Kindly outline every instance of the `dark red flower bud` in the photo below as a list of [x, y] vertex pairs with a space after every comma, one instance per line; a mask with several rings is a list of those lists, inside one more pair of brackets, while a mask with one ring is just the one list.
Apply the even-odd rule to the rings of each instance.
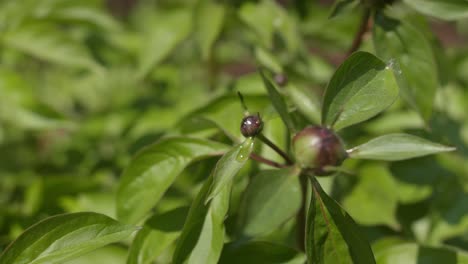
[[313, 169], [314, 173], [319, 176], [332, 174], [324, 169], [328, 166], [339, 166], [343, 162], [347, 155], [343, 144], [340, 138], [331, 130], [324, 127], [316, 126], [309, 126], [304, 129], [295, 135], [293, 139], [293, 147], [296, 160], [302, 168], [309, 168]]
[[255, 136], [260, 133], [263, 127], [263, 123], [259, 115], [250, 115], [244, 118], [243, 118], [240, 129], [242, 134], [246, 137], [251, 137]]

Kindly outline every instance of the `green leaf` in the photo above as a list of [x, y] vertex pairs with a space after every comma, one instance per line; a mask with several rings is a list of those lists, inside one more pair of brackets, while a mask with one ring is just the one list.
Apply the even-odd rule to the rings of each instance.
[[[366, 225], [374, 225], [385, 224], [398, 229], [398, 223], [396, 219], [396, 211], [398, 203], [398, 187], [390, 172], [385, 167], [377, 165], [367, 165], [359, 170], [358, 176], [359, 180], [348, 195], [344, 198], [343, 203], [344, 207], [358, 223]], [[363, 201], [367, 204], [363, 206]]]
[[326, 89], [322, 109], [322, 123], [337, 130], [366, 120], [376, 115], [384, 110], [392, 104], [396, 99], [398, 95], [398, 87], [391, 68], [372, 54], [365, 52], [356, 52], [349, 57], [336, 71]]
[[375, 263], [374, 257], [370, 246], [364, 235], [350, 216], [341, 208], [339, 204], [326, 194], [315, 179], [311, 178], [313, 188], [310, 206], [307, 219], [306, 234], [306, 250], [308, 262], [316, 264], [327, 263], [357, 263], [362, 264]]
[[396, 133], [394, 134], [390, 134], [375, 138], [366, 143], [353, 148], [348, 151], [350, 157], [360, 159], [369, 159], [393, 161], [408, 159], [443, 152], [453, 151], [456, 148], [438, 144], [416, 136], [400, 133]]
[[170, 245], [175, 241], [180, 234], [189, 209], [188, 207], [180, 207], [164, 213], [156, 214], [146, 221], [144, 226], [135, 237], [130, 248], [128, 258], [127, 264], [150, 264]]
[[99, 263], [126, 264], [127, 249], [119, 245], [110, 245], [99, 249], [95, 250], [80, 257], [74, 259], [63, 264], [82, 264]]
[[207, 197], [207, 202], [217, 195], [226, 185], [231, 183], [234, 177], [245, 164], [249, 158], [252, 151], [253, 150], [254, 140], [253, 138], [249, 137], [244, 142], [233, 148], [225, 154], [223, 156], [217, 163], [215, 168], [213, 172], [213, 183], [210, 188], [209, 193]]
[[332, 9], [332, 11], [329, 17], [332, 18], [334, 18], [339, 16], [342, 14], [351, 12], [351, 11], [356, 9], [356, 8], [360, 3], [359, 1], [355, 0], [337, 0], [334, 5]]
[[394, 66], [397, 82], [401, 90], [403, 99], [405, 99], [411, 107], [417, 111], [426, 122], [430, 119], [432, 111], [435, 94], [438, 86], [437, 67], [431, 45], [422, 32], [423, 30], [405, 20], [398, 20], [387, 17], [379, 12], [375, 18], [375, 25], [373, 31], [373, 41], [378, 56], [386, 60], [392, 60]]
[[182, 9], [178, 10], [174, 10], [170, 12], [158, 13], [151, 25], [147, 25], [150, 31], [148, 32], [141, 51], [138, 70], [138, 77], [143, 78], [158, 64], [176, 48], [176, 46], [186, 38], [190, 32], [192, 21], [192, 15], [190, 11], [191, 10]]
[[294, 249], [285, 246], [262, 241], [254, 241], [239, 245], [236, 243], [227, 244], [223, 250], [219, 263], [228, 264], [236, 264], [240, 263], [245, 264], [271, 264], [275, 263], [288, 264], [303, 264], [305, 261], [305, 255]]
[[300, 171], [296, 168], [286, 168], [278, 170], [268, 170], [262, 171], [253, 178], [246, 190], [241, 213], [243, 234], [250, 236], [255, 236], [273, 231], [296, 214], [300, 207], [301, 199], [301, 192], [298, 177]]
[[230, 183], [226, 184], [214, 198], [207, 205], [205, 202], [209, 189], [213, 182], [213, 177], [209, 177], [205, 183], [192, 204], [187, 218], [184, 225], [181, 236], [180, 236], [173, 256], [172, 263], [177, 264], [185, 263], [192, 264], [206, 263], [207, 264], [216, 264], [221, 254], [224, 242], [224, 227], [223, 223], [229, 207], [229, 201], [232, 184]]
[[289, 83], [285, 89], [288, 96], [292, 103], [297, 107], [298, 111], [302, 113], [309, 121], [319, 125], [320, 122], [320, 103], [315, 95], [311, 91], [301, 87], [301, 88], [293, 84]]
[[34, 225], [28, 229], [15, 240], [4, 252], [0, 257], [0, 264], [28, 264], [51, 263], [60, 263], [84, 254], [111, 243], [117, 242], [126, 238], [135, 231], [137, 227], [124, 225], [104, 215], [93, 213], [75, 213], [55, 216], [46, 219]]
[[418, 11], [426, 15], [432, 16], [438, 18], [446, 20], [456, 20], [466, 18], [468, 17], [468, 1], [464, 0], [404, 0], [404, 3], [408, 5]]
[[216, 142], [200, 139], [181, 137], [175, 137], [173, 138], [166, 138], [150, 146], [145, 148], [133, 159], [125, 170], [121, 179], [117, 195], [117, 214], [118, 218], [125, 222], [136, 223], [144, 217], [149, 211], [161, 198], [165, 192], [188, 164], [195, 160], [209, 156], [218, 155], [227, 149], [225, 145]]
[[83, 68], [89, 68], [95, 70], [100, 70], [100, 66], [93, 60], [85, 46], [68, 37], [66, 34], [53, 26], [48, 24], [33, 24], [29, 25], [24, 25], [12, 31], [5, 33], [0, 39], [7, 47], [18, 50], [27, 54], [52, 63], [56, 63], [62, 65]]
[[281, 73], [283, 72], [283, 68], [277, 58], [270, 52], [259, 46], [255, 48], [255, 57], [259, 64], [276, 73]]
[[461, 251], [456, 251], [449, 248], [439, 247], [441, 248], [421, 246], [413, 243], [406, 243], [379, 250], [376, 254], [376, 259], [378, 264], [392, 264], [396, 263], [415, 264], [437, 264], [441, 263], [448, 264], [468, 264], [468, 253]]
[[257, 35], [262, 46], [268, 49], [273, 48], [273, 41], [275, 33], [278, 33], [282, 38], [287, 46], [288, 50], [293, 52], [298, 50], [301, 44], [297, 26], [295, 21], [283, 8], [273, 1], [261, 1], [258, 3], [247, 2], [240, 7], [239, 14], [240, 19], [248, 25]]
[[224, 6], [220, 4], [215, 3], [210, 0], [203, 0], [199, 5], [196, 12], [196, 38], [200, 47], [203, 59], [208, 59], [210, 55], [213, 44], [216, 40], [220, 34], [223, 26], [226, 11]]
[[295, 131], [295, 127], [292, 119], [290, 115], [289, 116], [288, 108], [284, 99], [279, 92], [278, 92], [273, 83], [266, 74], [264, 70], [260, 69], [260, 73], [262, 77], [263, 81], [268, 93], [270, 99], [274, 107], [289, 130], [291, 132]]

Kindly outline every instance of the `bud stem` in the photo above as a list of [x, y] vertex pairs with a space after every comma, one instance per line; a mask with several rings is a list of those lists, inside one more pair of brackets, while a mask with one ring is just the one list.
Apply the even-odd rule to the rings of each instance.
[[254, 153], [251, 153], [250, 156], [250, 158], [261, 163], [263, 163], [270, 166], [278, 168], [284, 168], [288, 166], [286, 165], [280, 164], [276, 162], [265, 158]]
[[294, 163], [290, 157], [274, 143], [262, 134], [264, 133], [259, 133], [257, 136], [259, 139], [271, 148], [277, 153], [285, 160], [288, 165], [292, 165]]

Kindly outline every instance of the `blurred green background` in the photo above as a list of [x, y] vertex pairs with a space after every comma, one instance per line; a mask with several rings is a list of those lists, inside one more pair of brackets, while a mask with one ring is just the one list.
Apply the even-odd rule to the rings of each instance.
[[[202, 116], [216, 121], [230, 133], [236, 135], [242, 112], [235, 91], [242, 91], [251, 107], [267, 104], [264, 88], [255, 69], [260, 64], [286, 73], [292, 83], [304, 90], [318, 106], [326, 83], [352, 43], [362, 13], [360, 9], [345, 11], [337, 18], [329, 19], [332, 1], [302, 1], [112, 0], [0, 0], [0, 251], [31, 224], [52, 215], [67, 212], [94, 211], [115, 217], [114, 193], [121, 173], [130, 158], [137, 150], [162, 136], [171, 134], [210, 135], [214, 127], [202, 122], [191, 122], [193, 116]], [[456, 152], [395, 163], [349, 162], [344, 165], [356, 173], [351, 176], [343, 174], [323, 180], [329, 191], [366, 230], [372, 243], [383, 237], [413, 240], [430, 245], [446, 244], [468, 251], [468, 21], [444, 22], [420, 16], [421, 22], [426, 24], [438, 59], [440, 86], [432, 119], [426, 127], [416, 113], [399, 101], [384, 113], [364, 124], [348, 129], [341, 134], [350, 146], [384, 133], [405, 131], [458, 147]], [[95, 261], [104, 255], [107, 263], [125, 263], [126, 250], [118, 245], [98, 251]], [[372, 40], [366, 35], [361, 49], [373, 51]], [[304, 124], [314, 122], [298, 115]], [[181, 183], [177, 186], [182, 192], [188, 188]], [[194, 193], [187, 192], [185, 199], [190, 200]]]

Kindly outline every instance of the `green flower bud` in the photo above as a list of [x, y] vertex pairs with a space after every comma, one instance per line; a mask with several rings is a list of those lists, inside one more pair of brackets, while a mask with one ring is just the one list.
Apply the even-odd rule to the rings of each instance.
[[322, 176], [332, 174], [324, 169], [328, 166], [339, 166], [347, 156], [343, 143], [339, 137], [331, 130], [324, 127], [316, 126], [309, 126], [304, 129], [295, 135], [293, 139], [293, 147], [296, 160], [299, 165], [303, 168], [311, 168], [317, 176]]

